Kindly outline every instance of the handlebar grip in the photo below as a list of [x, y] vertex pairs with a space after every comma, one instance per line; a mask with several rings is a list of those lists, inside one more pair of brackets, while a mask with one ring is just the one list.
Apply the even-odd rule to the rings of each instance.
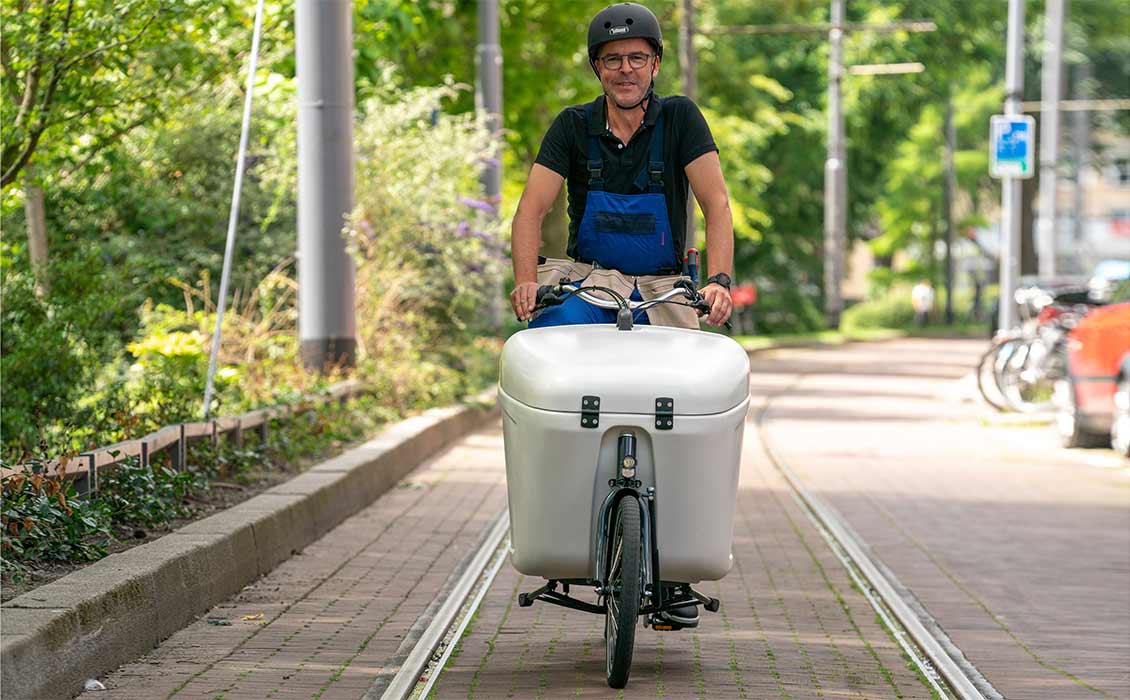
[[564, 301], [557, 295], [558, 287], [551, 285], [543, 285], [538, 287], [535, 300], [535, 304], [541, 306], [549, 306], [560, 305]]

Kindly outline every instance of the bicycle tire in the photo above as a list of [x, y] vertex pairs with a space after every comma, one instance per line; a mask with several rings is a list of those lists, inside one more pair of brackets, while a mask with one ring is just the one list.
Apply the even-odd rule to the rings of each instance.
[[635, 632], [639, 614], [642, 573], [642, 544], [640, 506], [635, 496], [626, 496], [619, 501], [614, 522], [614, 528], [610, 542], [611, 560], [609, 568], [608, 591], [605, 597], [606, 676], [609, 687], [623, 689], [628, 681], [633, 653]]
[[[998, 382], [998, 373], [996, 369], [996, 362], [997, 356], [1007, 344], [1016, 340], [1015, 338], [1008, 338], [1003, 340], [994, 341], [981, 357], [978, 363], [976, 371], [976, 379], [977, 387], [983, 399], [998, 412], [1006, 412], [1010, 410]], [[987, 387], [986, 374], [992, 377], [992, 391]], [[992, 395], [994, 390], [997, 395]]]
[[[1041, 379], [1035, 383], [1024, 377], [1032, 367], [1033, 350], [1040, 341], [1033, 337], [1016, 344], [1002, 362], [997, 362], [997, 384], [1007, 404], [1013, 411], [1024, 414], [1033, 414], [1054, 411], [1054, 405], [1051, 398], [1053, 386], [1046, 380]], [[1038, 400], [1042, 389], [1046, 397], [1042, 400]]]

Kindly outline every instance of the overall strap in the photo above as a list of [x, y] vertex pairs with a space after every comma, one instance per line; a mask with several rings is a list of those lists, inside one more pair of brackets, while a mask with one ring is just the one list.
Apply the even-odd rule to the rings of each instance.
[[[589, 133], [587, 152], [587, 169], [589, 173], [588, 186], [589, 190], [603, 190], [604, 186], [603, 171], [603, 159], [601, 153], [599, 136]], [[585, 103], [586, 126], [592, 123], [594, 103]]]
[[654, 97], [659, 105], [659, 114], [652, 128], [653, 132], [650, 145], [648, 164], [638, 175], [634, 183], [639, 190], [651, 193], [664, 193], [663, 172], [664, 168], [663, 153], [663, 143], [664, 139], [662, 102], [659, 97]]

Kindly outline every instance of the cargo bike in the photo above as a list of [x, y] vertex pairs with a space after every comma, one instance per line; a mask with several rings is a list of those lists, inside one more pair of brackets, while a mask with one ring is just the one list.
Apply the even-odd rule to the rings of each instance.
[[[511, 563], [521, 574], [547, 579], [544, 586], [518, 596], [522, 608], [538, 601], [605, 616], [606, 680], [612, 688], [624, 688], [629, 676], [637, 622], [661, 631], [671, 629], [660, 613], [693, 604], [715, 613], [721, 602], [695, 590], [691, 584], [723, 578], [731, 567], [732, 525], [745, 420], [749, 402], [749, 363], [747, 353], [728, 336], [696, 330], [639, 325], [634, 317], [659, 302], [706, 307], [692, 281], [684, 281], [656, 299], [635, 303], [606, 288], [564, 282], [538, 290], [539, 309], [579, 294], [591, 303], [618, 310], [616, 324], [560, 326], [525, 330], [510, 337], [501, 354], [499, 395], [502, 410], [511, 528]], [[594, 589], [595, 602], [574, 596], [574, 589]]]

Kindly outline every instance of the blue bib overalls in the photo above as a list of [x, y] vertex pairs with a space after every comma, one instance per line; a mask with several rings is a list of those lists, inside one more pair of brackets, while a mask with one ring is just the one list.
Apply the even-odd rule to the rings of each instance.
[[[577, 260], [633, 276], [664, 274], [678, 270], [678, 260], [668, 215], [663, 178], [663, 115], [661, 102], [659, 115], [653, 127], [648, 162], [633, 183], [642, 194], [615, 194], [604, 191], [603, 164], [598, 135], [589, 134], [587, 167], [589, 175], [586, 205], [577, 235]], [[588, 323], [611, 323], [615, 321], [616, 311], [593, 306], [574, 295], [559, 306], [547, 308], [529, 323], [529, 328]], [[587, 120], [592, 120], [593, 103], [585, 106]], [[645, 311], [637, 316], [637, 323], [648, 324]], [[636, 289], [630, 298], [637, 301], [642, 298]]]

